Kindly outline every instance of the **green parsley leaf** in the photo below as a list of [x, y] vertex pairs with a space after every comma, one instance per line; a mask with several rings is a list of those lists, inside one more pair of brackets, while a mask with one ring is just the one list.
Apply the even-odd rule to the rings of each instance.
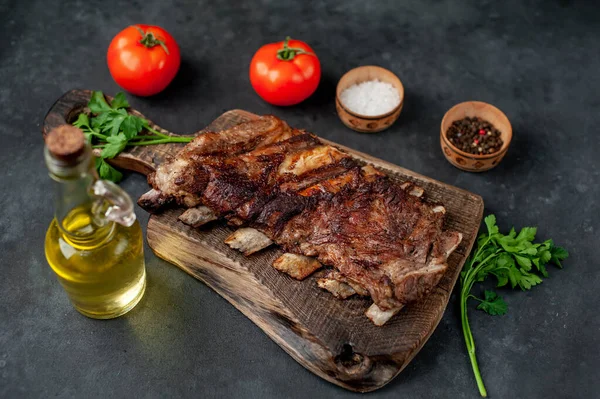
[[501, 287], [505, 286], [508, 282], [508, 272], [499, 270], [491, 273], [497, 278], [497, 283], [496, 287]]
[[113, 113], [111, 118], [106, 124], [107, 132], [109, 129], [110, 133], [109, 131], [110, 136], [115, 136], [120, 133], [119, 132], [121, 128], [121, 124], [122, 124], [126, 117], [127, 116], [117, 113]]
[[551, 261], [552, 255], [551, 250], [542, 249], [538, 254], [538, 256], [542, 264], [546, 264]]
[[541, 283], [542, 283], [542, 279], [537, 275], [536, 274], [528, 273], [522, 270], [520, 271], [521, 277], [518, 281], [518, 284], [522, 290], [528, 290], [532, 288], [532, 287]]
[[104, 132], [107, 130], [106, 125], [110, 118], [111, 119], [112, 119], [111, 114], [108, 112], [104, 112], [95, 117], [91, 120], [93, 128], [99, 131]]
[[509, 254], [505, 253], [500, 253], [496, 259], [495, 263], [491, 272], [498, 280], [497, 287], [501, 287], [506, 285], [509, 280], [509, 270], [515, 267], [515, 262], [513, 258]]
[[521, 272], [513, 265], [513, 266], [509, 268], [508, 273], [508, 277], [511, 284], [511, 287], [514, 288], [518, 285], [520, 280], [521, 280], [522, 276]]
[[527, 249], [533, 245], [529, 242], [524, 240], [508, 236], [504, 236], [499, 233], [497, 241], [502, 247], [505, 251], [513, 253], [517, 253]]
[[114, 136], [109, 136], [107, 139], [107, 143], [103, 149], [101, 155], [102, 158], [112, 158], [118, 154], [124, 149], [127, 144], [127, 139], [123, 133], [119, 133], [118, 135]]
[[531, 260], [528, 258], [518, 255], [515, 254], [514, 256], [517, 262], [524, 270], [529, 271], [531, 270], [532, 264]]
[[496, 219], [495, 215], [491, 214], [484, 219], [484, 221], [488, 229], [488, 233], [490, 236], [498, 233], [499, 229], [496, 225]]
[[[147, 120], [128, 113], [126, 108], [130, 107], [123, 93], [118, 93], [109, 105], [101, 91], [93, 92], [87, 104], [93, 116], [89, 117], [85, 113], [81, 113], [73, 124], [83, 130], [90, 143], [94, 144], [94, 148], [102, 148], [101, 158], [112, 158], [118, 155], [126, 146], [149, 145], [171, 143], [189, 143], [194, 137], [184, 137], [168, 136], [157, 131], [150, 127]], [[119, 181], [123, 175], [103, 160], [96, 160], [96, 166], [101, 177], [114, 181]], [[149, 133], [142, 136], [137, 136], [145, 128]], [[136, 141], [128, 141], [136, 137]]]
[[523, 227], [516, 238], [517, 241], [521, 241], [525, 240], [531, 242], [534, 240], [537, 232], [537, 228], [535, 227]]
[[114, 168], [101, 158], [96, 158], [95, 162], [100, 178], [111, 181], [117, 183], [121, 181], [123, 176], [121, 172]]
[[99, 114], [103, 112], [110, 111], [112, 108], [108, 105], [102, 92], [100, 91], [93, 92], [90, 100], [88, 106], [91, 112], [95, 114]]
[[[470, 293], [475, 283], [484, 281], [489, 275], [493, 275], [497, 280], [497, 287], [505, 286], [510, 282], [512, 289], [518, 286], [522, 290], [528, 290], [542, 282], [541, 276], [548, 277], [545, 265], [549, 263], [553, 263], [562, 268], [561, 261], [568, 257], [568, 252], [562, 248], [555, 246], [551, 240], [547, 240], [541, 243], [533, 243], [538, 229], [534, 227], [525, 227], [517, 234], [513, 227], [506, 236], [499, 232], [494, 215], [489, 215], [485, 218], [486, 232], [481, 232], [477, 240], [477, 245], [466, 262], [461, 273], [461, 283], [462, 287], [460, 296], [461, 316], [462, 327], [468, 352], [479, 390], [482, 396], [487, 395], [476, 359], [474, 339], [469, 324], [467, 302], [469, 298], [475, 298]], [[485, 291], [485, 299], [476, 298], [481, 303], [476, 307], [491, 314], [505, 314], [507, 310], [506, 303], [492, 291]]]
[[123, 121], [121, 125], [122, 130], [127, 139], [131, 139], [138, 135], [141, 131], [145, 125], [146, 121], [143, 119], [132, 115], [128, 115]]
[[83, 113], [79, 114], [78, 119], [72, 124], [75, 126], [82, 129], [86, 128], [90, 129], [90, 123], [87, 114]]
[[545, 247], [546, 249], [550, 249], [554, 246], [553, 241], [552, 239], [549, 239], [540, 244], [538, 245]]
[[548, 261], [544, 259], [551, 254], [548, 250], [542, 250], [541, 254], [539, 258], [532, 258], [532, 263], [536, 266], [537, 270], [541, 273], [543, 277], [547, 278], [548, 277], [548, 273], [546, 268], [545, 265]]
[[535, 246], [531, 245], [532, 246], [526, 246], [530, 244], [527, 243], [525, 248], [519, 251], [520, 254], [527, 255], [537, 255], [538, 251]]
[[543, 277], [547, 278], [549, 275], [546, 268], [544, 264], [540, 264], [538, 268]]
[[88, 117], [85, 113], [81, 113], [80, 115], [79, 113], [78, 119], [72, 124], [75, 126], [81, 129], [83, 132], [88, 142], [92, 143], [93, 135], [91, 134], [95, 132], [95, 130], [90, 126], [90, 122]]
[[561, 268], [562, 268], [562, 266], [561, 261], [567, 258], [569, 255], [568, 251], [561, 247], [556, 246], [552, 246], [550, 250], [551, 254], [551, 257], [550, 262], [556, 265]]
[[115, 96], [111, 102], [111, 107], [116, 110], [122, 108], [127, 108], [130, 106], [123, 92], [120, 92]]
[[503, 315], [507, 313], [507, 305], [501, 297], [497, 295], [494, 291], [486, 290], [484, 294], [485, 298], [484, 300], [477, 298], [480, 302], [476, 309], [482, 310], [491, 315]]

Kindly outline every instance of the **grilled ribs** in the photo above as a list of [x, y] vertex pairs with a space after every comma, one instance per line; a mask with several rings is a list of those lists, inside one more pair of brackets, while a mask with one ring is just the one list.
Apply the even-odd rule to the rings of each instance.
[[[433, 206], [420, 199], [423, 190], [409, 183], [400, 185], [372, 166], [360, 164], [346, 153], [323, 143], [315, 136], [304, 131], [290, 128], [286, 123], [273, 116], [266, 116], [219, 133], [205, 133], [195, 138], [173, 159], [162, 164], [147, 178], [153, 189], [140, 198], [139, 204], [153, 213], [171, 204], [189, 208], [179, 219], [194, 227], [218, 218], [224, 218], [231, 225], [253, 229], [260, 235], [264, 247], [274, 242], [290, 253], [316, 258], [320, 263], [335, 267], [341, 283], [370, 294], [376, 309], [392, 315], [405, 304], [420, 299], [436, 286], [447, 268], [447, 258], [462, 240], [460, 233], [442, 230], [446, 210], [441, 205]], [[242, 236], [233, 239], [248, 254], [257, 249], [244, 241]], [[316, 269], [314, 259], [306, 263], [309, 273]], [[291, 258], [278, 261], [280, 267], [288, 268]]]

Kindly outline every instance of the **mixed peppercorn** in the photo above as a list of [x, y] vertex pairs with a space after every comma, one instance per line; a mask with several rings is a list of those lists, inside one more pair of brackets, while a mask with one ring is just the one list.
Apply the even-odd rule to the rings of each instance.
[[450, 142], [459, 149], [465, 152], [478, 155], [490, 154], [499, 151], [503, 144], [500, 131], [498, 130], [489, 122], [477, 117], [467, 117], [460, 120], [454, 121], [447, 131], [446, 135]]

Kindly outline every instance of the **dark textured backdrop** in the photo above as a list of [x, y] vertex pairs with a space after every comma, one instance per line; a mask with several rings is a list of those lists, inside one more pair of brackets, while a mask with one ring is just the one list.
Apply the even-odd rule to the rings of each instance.
[[[420, 1], [387, 2], [351, 0], [339, 2], [266, 1], [262, 3], [213, 1], [71, 1], [67, 2], [0, 0], [0, 249], [2, 264], [0, 283], [0, 397], [155, 397], [178, 396], [267, 397], [339, 397], [351, 394], [316, 377], [296, 363], [252, 323], [210, 289], [146, 250], [149, 285], [144, 300], [129, 315], [113, 321], [93, 321], [74, 312], [45, 260], [43, 246], [44, 232], [52, 217], [51, 185], [43, 162], [40, 123], [53, 101], [70, 88], [90, 88], [113, 94], [118, 91], [106, 68], [105, 53], [112, 36], [132, 23], [161, 24], [179, 41], [184, 60], [178, 77], [164, 93], [152, 98], [129, 98], [133, 106], [164, 127], [179, 133], [198, 130], [227, 109], [241, 108], [258, 113], [272, 113], [324, 137], [484, 196], [487, 213], [495, 212], [503, 229], [538, 224], [540, 239], [553, 238], [572, 252], [564, 270], [550, 269], [551, 277], [529, 293], [501, 290], [509, 306], [508, 316], [494, 317], [473, 310], [471, 317], [482, 373], [493, 398], [593, 397], [598, 394], [600, 375], [600, 319], [598, 315], [598, 235], [600, 84], [600, 11], [593, 1], [492, 1], [478, 2]], [[476, 398], [477, 391], [463, 341], [455, 293], [437, 330], [415, 359], [398, 378], [371, 397]], [[438, 145], [439, 124], [445, 111], [457, 102], [474, 99], [489, 102], [505, 111], [516, 133], [506, 159], [494, 170], [481, 174], [464, 173], [447, 164]], [[283, 39], [286, 34], [306, 41], [317, 51], [324, 69], [319, 91], [302, 105], [278, 109], [262, 102], [251, 89], [247, 75], [249, 59], [261, 44]], [[367, 136], [346, 129], [337, 118], [334, 105], [335, 83], [346, 70], [366, 63], [391, 68], [406, 84], [406, 104], [398, 122], [386, 132]], [[143, 176], [129, 175], [122, 185], [135, 198], [147, 189]], [[144, 228], [149, 216], [138, 208], [138, 215]]]

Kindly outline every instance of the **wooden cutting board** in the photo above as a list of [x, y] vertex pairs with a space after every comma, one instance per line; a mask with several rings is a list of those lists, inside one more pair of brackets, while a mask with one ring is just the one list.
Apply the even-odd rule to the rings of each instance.
[[[462, 266], [473, 245], [483, 215], [483, 202], [481, 197], [461, 189], [445, 184], [360, 152], [323, 140], [347, 152], [361, 162], [370, 163], [389, 174], [392, 179], [400, 181], [411, 181], [425, 189], [426, 200], [443, 202], [447, 210], [446, 228], [461, 232], [465, 238], [449, 259], [449, 269], [439, 284], [426, 298], [405, 308], [382, 327], [375, 327], [363, 314], [371, 302], [364, 298], [350, 298], [343, 301], [318, 288], [314, 276], [299, 282], [271, 267], [271, 262], [283, 252], [274, 246], [247, 258], [222, 243], [232, 230], [223, 224], [216, 223], [209, 227], [193, 229], [176, 220], [182, 209], [174, 209], [150, 217], [148, 225], [148, 243], [156, 255], [174, 264], [211, 287], [249, 318], [301, 365], [328, 381], [353, 391], [366, 392], [380, 388], [400, 373], [423, 346], [440, 321]], [[182, 146], [177, 144], [129, 148], [112, 161], [115, 166], [147, 174], [168, 157], [175, 155]], [[91, 95], [91, 91], [73, 90], [62, 96], [53, 106], [46, 116], [43, 127], [44, 135], [60, 124], [74, 121], [79, 113], [84, 110]], [[220, 116], [197, 134], [207, 130], [220, 131], [258, 116], [242, 110], [231, 110]], [[151, 123], [153, 127], [166, 134], [171, 133]]]

